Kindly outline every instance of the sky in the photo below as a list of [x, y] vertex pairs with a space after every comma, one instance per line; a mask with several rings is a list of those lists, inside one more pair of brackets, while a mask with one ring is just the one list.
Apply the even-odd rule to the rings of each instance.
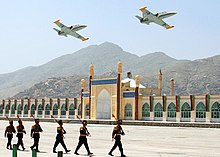
[[[13, 0], [15, 1], [2, 0], [0, 7], [0, 28], [1, 32], [0, 39], [0, 74], [9, 73], [30, 66], [38, 66], [46, 63], [51, 60], [66, 54], [70, 54], [91, 45], [98, 45], [107, 42], [111, 42], [120, 46], [125, 51], [141, 56], [155, 52], [164, 52], [169, 56], [178, 59], [184, 59], [193, 60], [205, 58], [220, 54], [220, 14], [219, 12], [220, 0], [126, 0], [67, 0], [63, 1], [45, 0]], [[148, 10], [154, 13], [162, 12], [166, 11], [177, 12], [177, 14], [164, 20], [167, 23], [175, 26], [173, 29], [167, 30], [160, 26], [155, 24], [145, 25], [140, 23], [134, 16], [142, 14], [138, 9], [147, 5]], [[88, 41], [84, 42], [72, 37], [67, 37], [59, 36], [52, 28], [57, 27], [53, 22], [59, 18], [62, 23], [68, 26], [78, 24], [86, 24], [86, 28], [77, 32], [86, 37], [90, 37]]]

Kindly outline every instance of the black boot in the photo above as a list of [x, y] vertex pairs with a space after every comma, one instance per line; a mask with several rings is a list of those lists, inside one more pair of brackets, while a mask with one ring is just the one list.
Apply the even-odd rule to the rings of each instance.
[[74, 154], [79, 155], [79, 153], [75, 151]]
[[67, 153], [71, 151], [72, 150], [65, 150], [66, 152]]
[[113, 156], [114, 156], [111, 151], [110, 153], [109, 151], [108, 155]]

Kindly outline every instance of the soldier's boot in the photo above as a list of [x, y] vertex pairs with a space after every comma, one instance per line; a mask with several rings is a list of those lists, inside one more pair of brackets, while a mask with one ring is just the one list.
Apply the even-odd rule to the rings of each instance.
[[57, 153], [56, 149], [54, 147], [53, 149], [53, 153]]
[[23, 150], [24, 152], [25, 148], [23, 144], [21, 144]]
[[38, 144], [36, 147], [36, 151], [39, 152], [40, 152], [38, 148]]
[[9, 145], [8, 143], [6, 148], [9, 149]]
[[110, 153], [109, 151], [108, 155], [113, 156], [114, 156], [111, 151]]
[[66, 148], [65, 150], [67, 154], [69, 152], [72, 150], [70, 150]]
[[10, 150], [12, 150], [12, 146], [10, 144]]

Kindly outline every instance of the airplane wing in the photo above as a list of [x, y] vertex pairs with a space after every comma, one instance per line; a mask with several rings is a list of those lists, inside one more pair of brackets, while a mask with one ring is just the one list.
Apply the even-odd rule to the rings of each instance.
[[56, 20], [54, 23], [61, 28], [65, 26], [66, 25], [64, 25], [59, 21], [61, 20]]
[[158, 17], [161, 19], [167, 18], [176, 14], [177, 13], [171, 12], [169, 13], [158, 13]]
[[158, 20], [154, 20], [153, 22], [166, 28], [166, 29], [170, 29], [174, 27], [175, 26], [171, 26], [164, 22], [163, 20], [159, 19]]
[[73, 31], [72, 31], [68, 33], [70, 34], [68, 35], [70, 35], [77, 38], [82, 39], [80, 40], [85, 41], [89, 39], [90, 38], [86, 38], [77, 33]]

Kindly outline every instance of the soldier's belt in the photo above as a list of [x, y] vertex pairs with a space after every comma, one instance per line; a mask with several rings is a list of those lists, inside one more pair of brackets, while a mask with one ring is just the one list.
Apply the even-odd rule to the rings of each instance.
[[22, 132], [17, 132], [20, 133], [24, 133]]
[[82, 134], [79, 135], [82, 136], [86, 136], [88, 135]]
[[120, 136], [122, 134], [117, 134], [115, 135]]
[[35, 134], [39, 134], [39, 132], [32, 132]]

